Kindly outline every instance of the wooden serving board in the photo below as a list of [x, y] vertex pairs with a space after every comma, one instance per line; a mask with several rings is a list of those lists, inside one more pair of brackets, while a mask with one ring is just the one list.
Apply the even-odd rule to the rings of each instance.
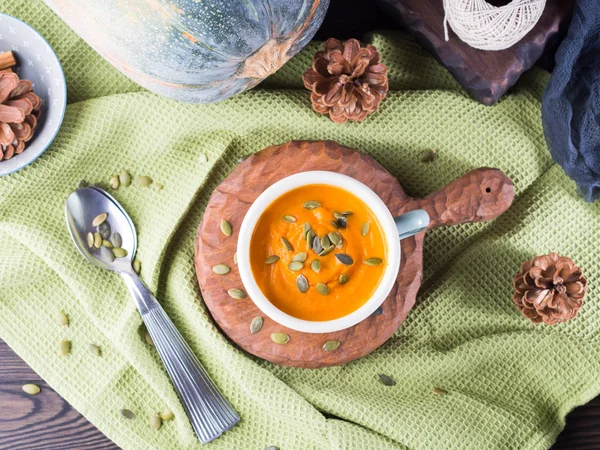
[[[281, 179], [295, 173], [313, 170], [325, 170], [339, 172], [355, 178], [369, 186], [382, 198], [394, 216], [422, 207], [431, 215], [430, 228], [493, 219], [509, 208], [514, 196], [513, 183], [498, 169], [477, 169], [468, 173], [441, 190], [423, 199], [415, 199], [406, 195], [399, 183], [392, 175], [371, 157], [331, 141], [293, 141], [282, 145], [270, 147], [251, 156], [237, 166], [212, 194], [197, 232], [195, 251], [195, 269], [204, 301], [218, 325], [240, 347], [252, 354], [277, 364], [307, 368], [340, 365], [369, 354], [385, 342], [405, 319], [414, 305], [422, 276], [422, 248], [425, 232], [401, 242], [401, 264], [396, 284], [382, 306], [383, 313], [373, 315], [351, 328], [333, 333], [313, 334], [298, 332], [281, 326], [264, 315], [249, 298], [234, 301], [226, 292], [232, 288], [243, 288], [234, 259], [239, 229], [249, 207], [266, 188]], [[287, 345], [275, 344], [270, 337], [273, 332], [286, 332], [291, 338]], [[262, 316], [265, 323], [259, 332], [251, 334], [249, 329], [252, 318]], [[220, 231], [220, 219], [228, 220], [233, 225], [233, 233], [229, 238]], [[221, 263], [231, 266], [231, 272], [221, 276], [212, 273], [212, 267]], [[327, 352], [322, 349], [325, 342], [333, 339], [341, 341], [341, 345], [336, 351]]]

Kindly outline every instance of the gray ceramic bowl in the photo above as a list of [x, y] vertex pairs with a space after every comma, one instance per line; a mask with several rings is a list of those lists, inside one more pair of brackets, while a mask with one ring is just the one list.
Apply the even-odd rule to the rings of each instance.
[[33, 84], [33, 90], [42, 100], [41, 112], [34, 137], [28, 142], [24, 151], [10, 159], [0, 161], [0, 176], [12, 173], [31, 163], [41, 155], [54, 139], [62, 123], [66, 108], [66, 83], [60, 62], [53, 50], [43, 37], [35, 30], [25, 23], [11, 16], [0, 13], [0, 52], [12, 50], [17, 61], [16, 72], [21, 79], [29, 79]]

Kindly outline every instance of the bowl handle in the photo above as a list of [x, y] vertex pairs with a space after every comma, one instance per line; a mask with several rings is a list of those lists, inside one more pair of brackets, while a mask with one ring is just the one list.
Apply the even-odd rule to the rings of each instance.
[[430, 219], [429, 229], [445, 226], [471, 222], [479, 222], [491, 220], [499, 216], [509, 208], [514, 198], [514, 189], [512, 181], [501, 170], [488, 168], [481, 168], [470, 171], [445, 187], [423, 199], [413, 199], [405, 208], [411, 210], [422, 209], [428, 212]]
[[410, 211], [394, 218], [398, 232], [400, 241], [401, 240], [419, 233], [426, 230], [430, 223], [430, 218], [427, 212], [421, 209]]

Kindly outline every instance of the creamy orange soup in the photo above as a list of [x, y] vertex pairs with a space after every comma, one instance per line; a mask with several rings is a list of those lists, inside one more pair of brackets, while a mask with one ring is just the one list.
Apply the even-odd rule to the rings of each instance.
[[283, 312], [300, 319], [315, 321], [327, 321], [345, 316], [361, 307], [373, 294], [381, 281], [387, 262], [387, 247], [382, 229], [376, 217], [366, 204], [347, 190], [328, 185], [308, 185], [290, 191], [275, 200], [261, 215], [254, 230], [250, 250], [251, 269], [259, 287], [268, 300]]

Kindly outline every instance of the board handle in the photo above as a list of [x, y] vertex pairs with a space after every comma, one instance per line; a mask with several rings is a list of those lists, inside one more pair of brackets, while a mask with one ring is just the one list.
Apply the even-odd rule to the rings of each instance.
[[480, 222], [494, 219], [506, 211], [510, 206], [514, 198], [514, 189], [513, 182], [500, 169], [486, 168], [479, 168], [469, 172], [449, 184], [440, 190], [422, 199], [415, 199], [410, 205], [408, 209], [423, 209], [430, 215], [430, 222], [428, 229], [471, 222]]

